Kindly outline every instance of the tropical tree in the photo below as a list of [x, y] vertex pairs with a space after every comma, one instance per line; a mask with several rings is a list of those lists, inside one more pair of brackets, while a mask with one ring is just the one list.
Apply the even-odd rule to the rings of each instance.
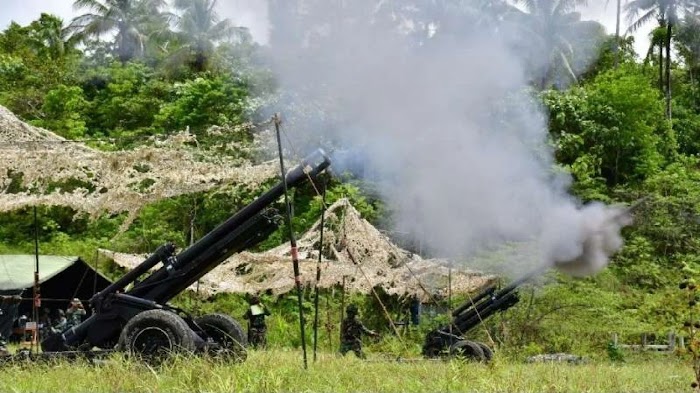
[[53, 15], [42, 13], [39, 19], [30, 24], [28, 32], [28, 43], [37, 51], [40, 56], [44, 56], [54, 61], [62, 60], [65, 56], [76, 52], [76, 47], [79, 39], [71, 34], [70, 29], [64, 26], [63, 20]]
[[[615, 39], [613, 49], [615, 57], [615, 67], [619, 66], [619, 53], [620, 41], [621, 35], [620, 37], [621, 18], [622, 0], [616, 0], [616, 18]], [[610, 4], [610, 0], [606, 0], [606, 6]]]
[[12, 23], [0, 35], [0, 105], [6, 106], [16, 114], [27, 120], [31, 120], [45, 117], [42, 108], [46, 93], [58, 85], [73, 83], [74, 68], [79, 60], [80, 52], [75, 48], [76, 41], [69, 36], [61, 20], [53, 15], [42, 14], [40, 18], [27, 26]]
[[167, 27], [168, 14], [160, 12], [167, 4], [166, 0], [75, 0], [74, 5], [75, 9], [86, 9], [90, 12], [73, 19], [69, 28], [84, 40], [90, 37], [100, 37], [107, 34], [114, 33], [114, 51], [121, 61], [125, 62], [144, 53], [145, 46], [150, 36], [162, 32], [162, 29]]
[[694, 16], [687, 15], [678, 26], [676, 36], [676, 42], [678, 51], [684, 62], [687, 68], [689, 78], [691, 83], [695, 83], [695, 72], [700, 66], [700, 19]]
[[229, 19], [220, 19], [215, 10], [217, 0], [175, 0], [173, 4], [177, 10], [181, 11], [181, 15], [176, 18], [177, 34], [181, 47], [171, 54], [171, 59], [178, 63], [186, 63], [194, 72], [202, 72], [208, 69], [217, 44], [236, 36], [247, 37], [248, 32], [246, 28], [234, 26]]
[[667, 32], [665, 22], [660, 21], [660, 26], [654, 29], [650, 34], [650, 43], [644, 62], [645, 66], [654, 58], [654, 52], [658, 47], [658, 60], [657, 62], [659, 75], [658, 76], [659, 89], [662, 93], [665, 91], [664, 74], [664, 57], [663, 52], [665, 47]]
[[590, 52], [579, 57], [588, 59], [597, 48], [597, 41], [603, 38], [604, 30], [600, 23], [582, 21], [576, 8], [587, 4], [587, 0], [513, 0], [520, 8], [514, 8], [516, 21], [526, 31], [523, 37], [527, 37], [523, 45], [532, 57], [534, 72], [539, 74], [539, 88], [544, 89], [563, 72], [570, 81], [577, 81], [576, 73], [582, 71], [575, 68], [573, 61], [577, 52], [585, 49]]
[[671, 46], [674, 28], [685, 14], [694, 14], [694, 10], [700, 5], [700, 1], [696, 0], [631, 0], [625, 7], [629, 19], [631, 23], [629, 31], [634, 32], [647, 23], [652, 20], [659, 20], [659, 25], [666, 28], [665, 45], [666, 54], [665, 63], [665, 80], [666, 114], [667, 118], [671, 120], [671, 75], [670, 71], [671, 65]]

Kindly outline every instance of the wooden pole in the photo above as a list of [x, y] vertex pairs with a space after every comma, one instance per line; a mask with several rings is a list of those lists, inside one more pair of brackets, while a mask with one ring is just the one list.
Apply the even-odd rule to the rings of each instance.
[[[452, 306], [452, 266], [451, 261], [448, 267], [448, 308], [451, 316], [453, 311]], [[449, 326], [449, 333], [452, 334], [452, 323], [450, 323]]]
[[321, 275], [321, 267], [323, 248], [324, 222], [326, 206], [326, 184], [325, 180], [322, 184], [322, 206], [320, 235], [319, 252], [316, 270], [315, 296], [314, 301], [314, 325], [313, 348], [313, 361], [315, 362], [317, 358], [318, 324], [319, 318], [319, 286]]
[[[32, 304], [33, 318], [36, 330], [38, 326], [39, 312], [38, 308], [41, 306], [40, 299], [39, 272], [39, 254], [38, 231], [37, 209], [35, 205], [33, 208], [34, 226], [35, 257], [34, 285], [33, 288], [33, 300]], [[33, 334], [30, 344], [30, 354], [34, 349], [34, 340], [35, 336]]]
[[275, 125], [280, 165], [281, 175], [283, 186], [287, 222], [289, 230], [289, 235], [294, 276], [298, 302], [300, 331], [303, 356], [303, 364], [305, 369], [308, 368], [305, 331], [303, 309], [302, 289], [301, 284], [297, 245], [292, 224], [292, 216], [291, 205], [289, 199], [288, 192], [281, 140], [280, 130], [281, 120], [278, 114], [274, 115], [273, 120]]
[[326, 325], [328, 340], [328, 348], [329, 352], [333, 352], [332, 335], [332, 317], [330, 305], [330, 297], [327, 293], [326, 298]]
[[344, 320], [345, 306], [345, 292], [346, 282], [346, 278], [345, 274], [342, 278], [342, 286], [341, 299], [340, 320], [340, 326], [339, 331], [340, 333], [339, 342], [342, 342], [342, 325]]
[[676, 341], [675, 337], [675, 333], [674, 331], [670, 331], [668, 335], [668, 351], [670, 351], [671, 352], [675, 350], [675, 341]]

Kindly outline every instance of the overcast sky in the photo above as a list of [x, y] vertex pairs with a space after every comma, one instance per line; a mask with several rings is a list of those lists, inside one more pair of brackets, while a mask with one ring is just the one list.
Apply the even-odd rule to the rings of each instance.
[[[77, 14], [72, 7], [73, 0], [0, 0], [0, 29], [4, 29], [12, 20], [22, 24], [26, 24], [38, 18], [41, 12], [49, 12], [60, 16], [67, 22]], [[220, 16], [232, 19], [235, 24], [249, 27], [254, 38], [260, 42], [266, 42], [268, 34], [267, 11], [267, 2], [263, 0], [225, 0], [219, 2], [218, 8]], [[583, 19], [589, 19], [596, 20], [605, 25], [609, 33], [614, 33], [615, 27], [615, 1], [611, 0], [610, 4], [606, 6], [606, 0], [591, 0], [589, 6], [581, 9]], [[635, 34], [636, 40], [636, 49], [639, 54], [645, 54], [648, 47], [648, 35], [652, 26], [650, 25]], [[626, 30], [627, 24], [624, 18], [622, 32]]]

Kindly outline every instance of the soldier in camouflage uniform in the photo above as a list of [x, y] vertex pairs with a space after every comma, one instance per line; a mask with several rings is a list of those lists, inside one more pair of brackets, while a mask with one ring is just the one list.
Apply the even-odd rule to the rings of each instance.
[[86, 315], [86, 311], [82, 303], [79, 298], [74, 298], [71, 302], [69, 307], [65, 313], [67, 321], [66, 328], [74, 327], [82, 323], [82, 318]]
[[265, 318], [270, 315], [270, 314], [266, 307], [262, 305], [258, 296], [253, 296], [249, 302], [250, 305], [247, 311], [244, 315], [244, 318], [248, 320], [248, 342], [255, 348], [266, 346], [266, 337], [267, 327], [265, 322]]
[[350, 304], [346, 309], [347, 317], [342, 321], [341, 328], [341, 343], [340, 352], [343, 356], [349, 351], [353, 351], [357, 357], [364, 359], [365, 355], [362, 351], [362, 345], [361, 336], [365, 334], [373, 336], [378, 336], [378, 333], [368, 329], [357, 319], [358, 310], [356, 305]]
[[66, 316], [65, 318], [65, 313], [62, 309], [58, 309], [57, 312], [57, 316], [53, 322], [53, 325], [51, 329], [51, 333], [61, 333], [65, 330], [66, 330], [68, 322]]

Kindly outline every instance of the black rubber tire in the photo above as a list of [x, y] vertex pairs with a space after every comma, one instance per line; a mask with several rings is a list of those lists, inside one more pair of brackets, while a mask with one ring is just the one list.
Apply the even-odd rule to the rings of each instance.
[[244, 361], [247, 357], [247, 337], [242, 327], [235, 319], [228, 315], [224, 314], [208, 314], [196, 319], [195, 322], [214, 342], [220, 346], [218, 350], [210, 353], [217, 355], [223, 355], [225, 358], [237, 361]]
[[158, 362], [172, 353], [192, 353], [195, 348], [194, 334], [185, 321], [173, 312], [157, 309], [141, 312], [127, 322], [120, 335], [119, 342], [119, 348], [128, 354], [136, 356], [150, 362]]
[[466, 340], [462, 340], [454, 343], [450, 348], [450, 354], [452, 357], [459, 358], [467, 360], [484, 361], [485, 357], [484, 353], [480, 346], [476, 343], [471, 341]]
[[485, 343], [477, 342], [476, 343], [481, 349], [484, 355], [484, 361], [487, 363], [491, 362], [493, 358], [493, 350], [488, 346]]

